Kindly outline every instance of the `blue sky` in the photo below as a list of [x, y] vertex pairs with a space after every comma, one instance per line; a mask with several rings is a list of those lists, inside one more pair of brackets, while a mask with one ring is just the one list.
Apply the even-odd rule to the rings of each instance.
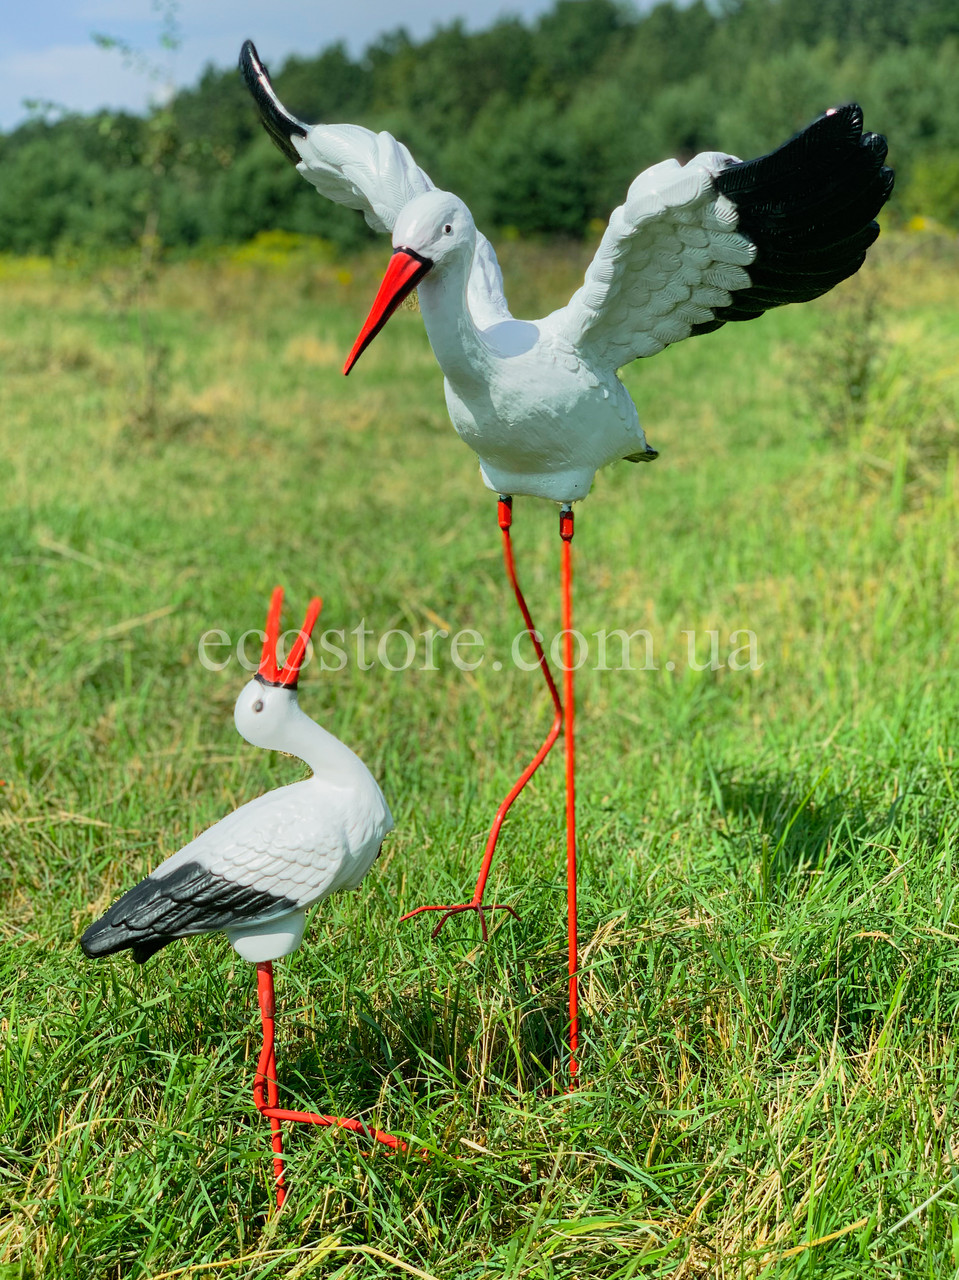
[[[26, 118], [25, 99], [43, 100], [85, 112], [104, 106], [140, 109], [169, 85], [190, 84], [208, 61], [223, 67], [234, 64], [243, 38], [252, 37], [269, 65], [279, 64], [291, 52], [310, 54], [340, 39], [356, 54], [381, 32], [403, 25], [416, 37], [427, 36], [437, 24], [463, 18], [471, 29], [481, 28], [503, 13], [515, 13], [528, 19], [552, 7], [553, 0], [406, 0], [401, 5], [391, 0], [181, 0], [177, 14], [183, 44], [171, 57], [158, 46], [162, 18], [151, 0], [42, 0], [39, 4], [20, 1], [5, 6], [0, 47], [0, 129], [8, 130]], [[93, 32], [121, 39], [148, 56], [161, 72], [157, 81], [125, 65], [121, 55], [96, 48]]]

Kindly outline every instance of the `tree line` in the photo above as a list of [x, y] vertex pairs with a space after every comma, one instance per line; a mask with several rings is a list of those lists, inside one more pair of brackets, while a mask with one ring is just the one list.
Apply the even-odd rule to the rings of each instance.
[[[417, 42], [399, 27], [353, 58], [341, 43], [270, 68], [278, 91], [288, 108], [307, 121], [354, 122], [395, 133], [440, 186], [458, 191], [487, 231], [582, 235], [596, 219], [604, 223], [638, 171], [665, 157], [718, 148], [745, 157], [770, 149], [831, 105], [855, 99], [864, 105], [867, 127], [887, 135], [898, 184], [889, 217], [922, 216], [959, 228], [959, 10], [953, 0], [724, 0], [662, 3], [641, 15], [615, 0], [558, 0], [553, 9], [532, 23], [506, 17], [475, 33], [455, 21]], [[32, 119], [0, 138], [0, 251], [48, 253], [65, 247], [136, 244], [147, 229], [168, 247], [237, 242], [274, 228], [323, 236], [344, 248], [357, 247], [368, 234], [360, 216], [321, 200], [268, 141], [236, 70], [208, 67], [196, 83], [144, 117], [119, 112]]]

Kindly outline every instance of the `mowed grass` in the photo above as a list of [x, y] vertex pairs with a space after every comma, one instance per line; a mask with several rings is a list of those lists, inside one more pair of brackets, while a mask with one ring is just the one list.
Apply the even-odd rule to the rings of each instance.
[[[565, 1093], [564, 789], [559, 748], [507, 820], [489, 896], [517, 907], [520, 923], [499, 914], [487, 946], [467, 915], [430, 940], [430, 921], [397, 922], [414, 905], [469, 897], [491, 814], [550, 723], [540, 679], [508, 661], [519, 620], [502, 572], [494, 499], [446, 420], [441, 384], [418, 316], [400, 312], [347, 381], [338, 373], [386, 260], [172, 264], [136, 303], [130, 266], [91, 271], [5, 261], [0, 272], [0, 464], [2, 468], [2, 984], [0, 1276], [101, 1279], [432, 1276], [446, 1278], [937, 1277], [959, 1275], [957, 780], [959, 259], [949, 246], [886, 239], [861, 286], [678, 346], [625, 372], [659, 461], [607, 469], [577, 513], [574, 620], [593, 646], [578, 681], [583, 1046], [581, 1088]], [[175, 944], [138, 970], [127, 957], [88, 963], [76, 944], [83, 927], [156, 863], [237, 804], [304, 774], [298, 762], [246, 746], [233, 729], [231, 706], [246, 677], [235, 657], [219, 672], [198, 661], [201, 635], [260, 628], [274, 583], [285, 584], [291, 627], [315, 591], [326, 599], [320, 628], [409, 631], [418, 646], [409, 670], [356, 666], [304, 673], [301, 705], [356, 749], [382, 782], [398, 826], [360, 892], [322, 903], [299, 953], [278, 965], [280, 1093], [287, 1103], [363, 1117], [408, 1138], [410, 1154], [396, 1157], [342, 1132], [287, 1129], [289, 1202], [273, 1213], [268, 1129], [250, 1100], [259, 1031], [254, 972], [218, 937]], [[519, 498], [513, 523], [518, 565], [536, 619], [549, 639], [559, 626], [556, 510]], [[566, 299], [589, 252], [512, 245], [503, 264], [516, 312], [537, 315]], [[596, 669], [596, 630], [650, 631], [655, 669]], [[422, 631], [481, 632], [483, 664], [461, 671], [442, 640], [427, 663]], [[754, 632], [760, 669], [730, 668], [731, 634]], [[864, 356], [865, 381], [829, 356], [844, 345]], [[687, 631], [701, 667], [716, 631], [722, 669], [694, 669]]]

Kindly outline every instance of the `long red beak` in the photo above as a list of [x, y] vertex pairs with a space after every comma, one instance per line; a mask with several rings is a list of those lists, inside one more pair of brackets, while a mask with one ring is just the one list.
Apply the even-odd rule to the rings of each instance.
[[343, 370], [344, 375], [348, 375], [361, 354], [372, 341], [405, 298], [412, 292], [434, 264], [431, 260], [423, 257], [412, 250], [399, 248], [394, 252], [367, 319], [345, 363]]
[[295, 640], [283, 668], [277, 666], [276, 655], [284, 592], [280, 585], [273, 590], [265, 627], [263, 652], [256, 677], [266, 684], [296, 689], [299, 672], [313, 628], [322, 608], [322, 600], [316, 596], [309, 603], [305, 620]]

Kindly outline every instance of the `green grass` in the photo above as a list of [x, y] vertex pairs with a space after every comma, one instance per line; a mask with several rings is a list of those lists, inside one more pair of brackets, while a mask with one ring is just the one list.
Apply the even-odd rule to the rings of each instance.
[[[581, 1090], [564, 1094], [563, 790], [559, 750], [511, 814], [492, 877], [496, 900], [515, 904], [521, 923], [498, 916], [487, 947], [465, 917], [432, 942], [425, 923], [396, 923], [415, 904], [469, 894], [491, 813], [548, 726], [549, 704], [532, 674], [490, 666], [520, 628], [500, 566], [494, 502], [446, 420], [441, 385], [418, 316], [399, 314], [347, 382], [337, 372], [370, 301], [383, 256], [296, 273], [256, 263], [184, 263], [167, 268], [138, 312], [121, 267], [97, 273], [0, 263], [0, 539], [3, 545], [0, 982], [3, 992], [0, 1277], [82, 1279], [432, 1276], [452, 1280], [924, 1277], [959, 1276], [959, 1060], [953, 1038], [959, 994], [957, 730], [959, 264], [952, 250], [889, 242], [870, 275], [885, 290], [865, 387], [850, 388], [828, 350], [865, 332], [855, 284], [829, 299], [681, 345], [626, 372], [659, 462], [607, 470], [577, 515], [575, 621], [583, 631], [648, 628], [658, 670], [581, 672], [579, 721], [584, 1037]], [[411, 1155], [397, 1158], [327, 1129], [287, 1132], [290, 1202], [271, 1214], [269, 1138], [250, 1098], [258, 1035], [254, 974], [219, 937], [176, 944], [138, 971], [127, 958], [87, 963], [75, 940], [118, 893], [232, 806], [303, 773], [297, 762], [251, 749], [236, 736], [230, 709], [245, 678], [236, 665], [211, 673], [196, 658], [203, 631], [258, 628], [273, 584], [284, 582], [294, 626], [310, 593], [324, 595], [323, 628], [481, 629], [488, 661], [464, 673], [438, 645], [437, 670], [305, 672], [303, 707], [356, 748], [382, 782], [398, 826], [360, 892], [321, 904], [301, 951], [278, 967], [280, 1080], [285, 1101], [367, 1117], [410, 1138]], [[519, 568], [537, 622], [550, 637], [557, 627], [558, 542], [554, 509], [518, 499], [514, 527]], [[518, 245], [504, 264], [516, 310], [536, 313], [562, 302], [586, 256]], [[684, 631], [729, 633], [755, 631], [761, 670], [691, 670]], [[816, 421], [810, 389], [828, 392], [831, 422]]]

